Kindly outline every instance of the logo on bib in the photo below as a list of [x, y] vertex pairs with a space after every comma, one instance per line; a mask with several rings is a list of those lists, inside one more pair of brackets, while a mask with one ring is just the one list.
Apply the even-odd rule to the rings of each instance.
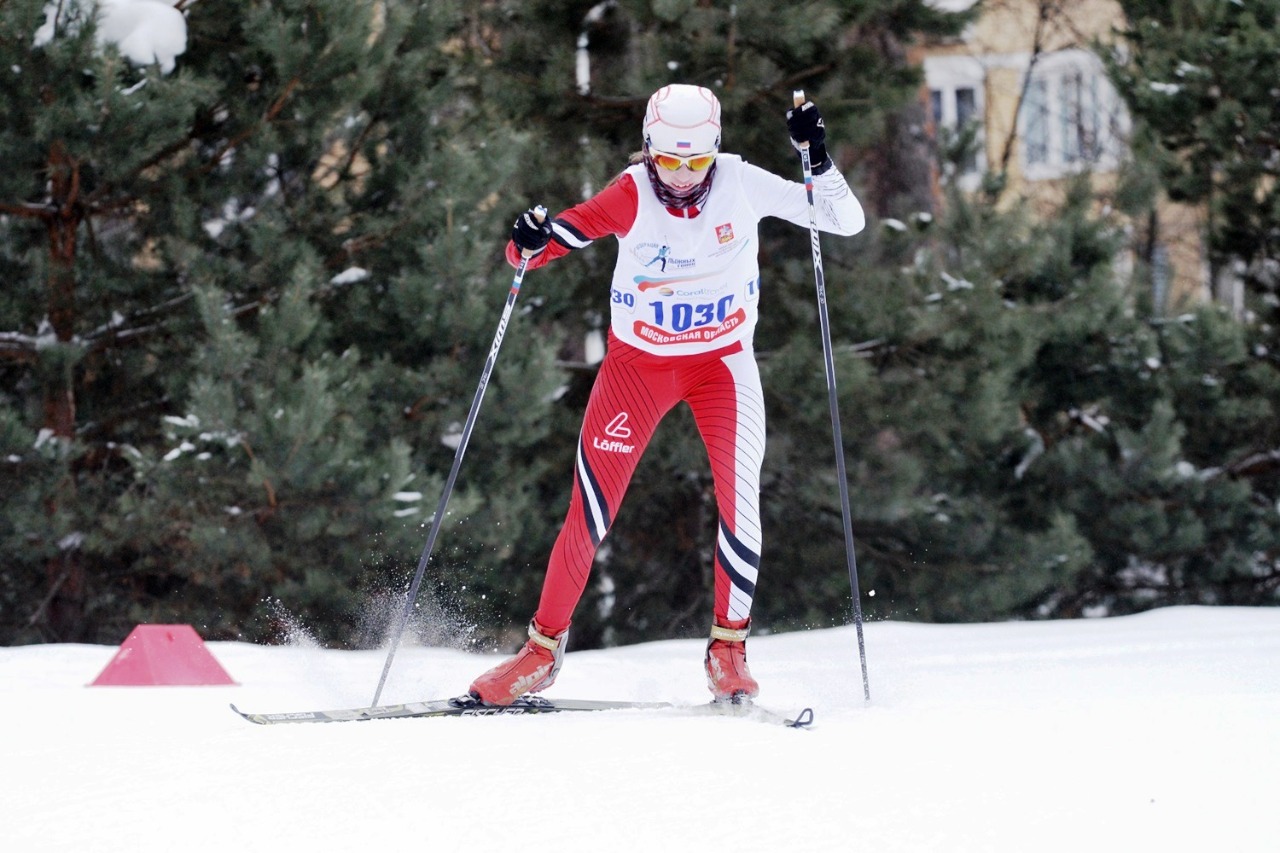
[[715, 231], [719, 243], [724, 244], [732, 241], [734, 238], [732, 223], [727, 223], [716, 226]]
[[697, 261], [693, 258], [675, 256], [671, 246], [666, 243], [644, 242], [633, 247], [631, 251], [635, 259], [643, 268], [660, 274], [692, 270], [696, 265]]

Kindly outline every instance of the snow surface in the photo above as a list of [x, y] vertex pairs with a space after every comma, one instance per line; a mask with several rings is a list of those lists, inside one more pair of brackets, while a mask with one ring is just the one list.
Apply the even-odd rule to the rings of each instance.
[[[87, 687], [116, 652], [108, 646], [55, 645], [0, 648], [0, 840], [11, 851], [335, 851], [339, 850], [748, 851], [1280, 851], [1280, 608], [1172, 608], [1129, 617], [1057, 622], [946, 625], [876, 623], [865, 626], [873, 702], [864, 704], [852, 627], [751, 638], [749, 652], [765, 705], [790, 713], [811, 705], [817, 724], [809, 731], [680, 711], [623, 711], [535, 717], [455, 718], [273, 726], [249, 725], [226, 707], [267, 712], [358, 706], [371, 700], [386, 652], [208, 643], [238, 687]], [[681, 640], [570, 654], [551, 696], [702, 702], [701, 642]], [[441, 648], [401, 647], [383, 695], [388, 702], [454, 695], [498, 658]]]

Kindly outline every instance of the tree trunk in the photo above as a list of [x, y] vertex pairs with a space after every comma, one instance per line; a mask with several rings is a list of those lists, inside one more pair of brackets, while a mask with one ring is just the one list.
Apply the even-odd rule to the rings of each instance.
[[[78, 229], [84, 215], [80, 202], [79, 165], [70, 157], [61, 143], [55, 143], [50, 150], [49, 173], [52, 198], [46, 221], [49, 236], [48, 321], [59, 345], [44, 379], [43, 427], [69, 453], [75, 435], [76, 407], [74, 387], [74, 361], [63, 347], [73, 342], [77, 317], [75, 295], [75, 265]], [[85, 573], [82, 554], [74, 537], [58, 542], [59, 552], [45, 563], [48, 592], [45, 614], [46, 634], [53, 640], [63, 642], [83, 640]], [[66, 473], [46, 504], [52, 521], [60, 513], [66, 513], [76, 500], [76, 486], [72, 464], [68, 464]], [[50, 528], [56, 530], [61, 526], [54, 522]]]
[[[934, 159], [927, 131], [928, 118], [923, 103], [917, 98], [889, 116], [886, 122], [886, 141], [874, 149], [868, 164], [870, 197], [874, 214], [880, 218], [904, 218], [916, 212], [935, 213]], [[881, 32], [877, 39], [880, 50], [886, 61], [904, 67], [909, 61], [906, 48], [891, 32]]]

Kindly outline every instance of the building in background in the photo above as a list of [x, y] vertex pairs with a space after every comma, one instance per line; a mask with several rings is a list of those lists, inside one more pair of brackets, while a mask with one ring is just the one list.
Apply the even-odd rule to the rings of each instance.
[[[927, 110], [935, 139], [941, 147], [973, 140], [964, 157], [938, 177], [971, 192], [978, 189], [989, 175], [1003, 176], [1000, 198], [1003, 203], [1026, 200], [1050, 214], [1062, 198], [1066, 180], [1085, 172], [1091, 175], [1101, 202], [1105, 205], [1127, 155], [1130, 124], [1122, 99], [1116, 94], [1092, 45], [1114, 41], [1124, 16], [1115, 0], [986, 0], [976, 21], [957, 38], [925, 43], [918, 48], [927, 88]], [[1162, 200], [1145, 222], [1130, 222], [1132, 259], [1146, 261], [1155, 312], [1171, 313], [1212, 296], [1203, 238], [1203, 215], [1199, 209]], [[973, 7], [976, 0], [930, 0], [935, 7], [955, 12]]]

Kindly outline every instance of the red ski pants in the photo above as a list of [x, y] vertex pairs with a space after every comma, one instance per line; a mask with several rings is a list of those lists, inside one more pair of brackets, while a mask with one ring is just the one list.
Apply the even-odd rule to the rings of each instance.
[[536, 619], [543, 628], [556, 633], [567, 627], [588, 580], [595, 554], [609, 529], [640, 459], [662, 418], [681, 400], [689, 405], [709, 455], [719, 517], [715, 565], [714, 615], [723, 621], [746, 619], [750, 614], [760, 560], [759, 478], [765, 447], [765, 415], [758, 369], [752, 352], [739, 343], [704, 355], [656, 357], [610, 337], [609, 346], [587, 404], [576, 458], [574, 488], [567, 516], [551, 554]]

